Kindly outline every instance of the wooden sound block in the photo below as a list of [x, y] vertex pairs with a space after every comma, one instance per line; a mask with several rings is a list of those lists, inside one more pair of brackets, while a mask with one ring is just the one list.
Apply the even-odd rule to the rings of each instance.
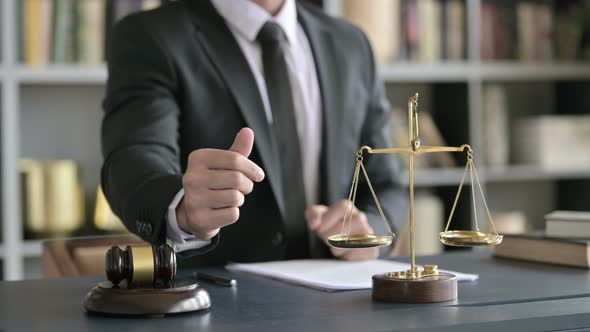
[[88, 293], [84, 302], [84, 308], [90, 312], [117, 315], [162, 315], [176, 313], [190, 312], [209, 308], [211, 304], [210, 297], [206, 290], [200, 287], [197, 283], [187, 280], [180, 280], [175, 282], [168, 288], [136, 288], [130, 289], [113, 285], [110, 281], [103, 281], [96, 286]]
[[397, 279], [389, 277], [388, 274], [377, 274], [372, 277], [373, 282], [372, 293], [373, 300], [382, 302], [405, 303], [427, 303], [451, 301], [457, 298], [457, 279], [455, 275], [439, 271], [439, 275], [415, 279]]

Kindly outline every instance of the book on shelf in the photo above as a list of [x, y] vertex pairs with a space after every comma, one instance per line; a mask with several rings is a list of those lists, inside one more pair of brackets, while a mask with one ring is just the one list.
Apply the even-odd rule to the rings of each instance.
[[442, 60], [460, 61], [464, 59], [465, 39], [465, 0], [403, 0], [399, 1], [379, 0], [368, 2], [353, 0], [344, 0], [343, 5], [343, 16], [347, 19], [360, 27], [367, 35], [373, 47], [376, 59], [380, 63], [388, 63], [394, 61], [411, 61], [434, 62]]
[[494, 211], [492, 216], [496, 231], [501, 234], [518, 234], [526, 232], [528, 223], [526, 215], [524, 211], [518, 210], [513, 210], [511, 211]]
[[45, 221], [44, 176], [42, 163], [37, 160], [21, 160], [19, 166], [21, 189], [22, 213], [22, 217], [24, 221], [26, 231], [36, 233], [41, 233], [46, 229]]
[[483, 86], [482, 101], [483, 105], [482, 129], [483, 127], [484, 153], [485, 160], [488, 166], [502, 167], [507, 165], [509, 160], [509, 145], [510, 139], [507, 98], [505, 88], [499, 84], [487, 84]]
[[106, 3], [102, 0], [85, 0], [79, 3], [79, 11], [78, 18], [79, 22], [78, 37], [79, 42], [78, 49], [78, 61], [83, 64], [98, 64], [103, 62], [105, 51], [105, 39], [104, 35], [106, 31], [105, 27], [106, 13]]
[[409, 0], [404, 2], [402, 12], [404, 13], [403, 17], [400, 21], [403, 25], [403, 29], [404, 35], [402, 39], [404, 46], [405, 53], [404, 51], [405, 58], [399, 60], [418, 60], [421, 40], [420, 39], [419, 16], [418, 12], [417, 1]]
[[26, 65], [41, 66], [52, 63], [61, 64], [71, 64], [98, 65], [104, 62], [106, 45], [111, 26], [120, 19], [134, 12], [155, 8], [161, 4], [161, 0], [24, 0], [18, 1], [19, 21], [19, 40], [18, 44], [19, 52], [19, 60]]
[[482, 37], [480, 44], [480, 55], [482, 59], [486, 59], [501, 58], [500, 54], [503, 54], [503, 45], [497, 45], [498, 41], [502, 41], [503, 37], [499, 37], [503, 32], [503, 30], [495, 28], [500, 24], [496, 22], [500, 19], [499, 8], [493, 5], [489, 2], [484, 2], [481, 4], [480, 25], [480, 32]]
[[94, 220], [94, 225], [97, 229], [110, 232], [125, 232], [127, 231], [122, 221], [113, 212], [109, 204], [104, 195], [102, 188], [99, 186], [97, 190], [95, 207]]
[[[75, 6], [76, 0], [54, 0], [52, 33], [51, 56], [51, 62], [60, 64], [65, 63], [71, 63], [75, 62], [77, 56], [75, 52], [77, 48], [75, 35], [71, 32], [76, 31], [76, 12], [77, 6]], [[25, 20], [27, 26], [29, 21], [33, 16], [25, 15], [26, 21]], [[30, 64], [27, 60], [26, 64]]]
[[[82, 228], [85, 220], [85, 196], [80, 179], [78, 164], [72, 160], [44, 160], [22, 159], [19, 164], [19, 168], [21, 180], [22, 214], [26, 235], [33, 238], [69, 235]], [[103, 232], [126, 233], [127, 231], [124, 225], [111, 209], [100, 186], [99, 186], [96, 193], [96, 200], [94, 208], [93, 222], [96, 229]]]
[[542, 33], [543, 29], [548, 27], [546, 23], [551, 22], [552, 12], [547, 2], [521, 1], [517, 2], [505, 0], [499, 1], [489, 0], [482, 2], [481, 9], [480, 32], [481, 30], [480, 49], [481, 58], [485, 60], [512, 59], [518, 59], [527, 61], [544, 60], [536, 57], [542, 52], [537, 52], [537, 44], [541, 47], [551, 41], [551, 30], [546, 34]]
[[147, 243], [134, 235], [128, 235], [103, 237], [48, 240], [43, 242], [43, 246], [42, 271], [45, 278], [86, 276], [93, 275], [100, 275], [104, 274], [105, 266], [105, 252], [114, 245], [123, 248], [128, 245], [144, 245]]
[[554, 33], [554, 10], [552, 4], [545, 2], [537, 5], [535, 9], [535, 29], [534, 33], [535, 37], [535, 54], [534, 58], [538, 61], [550, 61], [554, 59], [553, 35]]
[[545, 215], [546, 229], [546, 236], [559, 237], [582, 238], [590, 239], [590, 212], [576, 211], [565, 211], [557, 210]]
[[22, 37], [24, 38], [23, 47], [23, 58], [25, 62], [31, 65], [43, 65], [48, 63], [48, 34], [50, 30], [50, 22], [49, 18], [52, 10], [51, 6], [53, 2], [41, 0], [26, 0], [20, 4], [19, 8], [22, 12], [23, 16], [31, 18], [20, 28], [23, 30]]
[[544, 263], [586, 268], [590, 268], [590, 241], [577, 239], [550, 237], [546, 236], [543, 231], [538, 231], [522, 234], [505, 234], [502, 243], [494, 247], [494, 252], [496, 256], [501, 257], [522, 260]]
[[518, 44], [517, 55], [520, 60], [528, 61], [532, 61], [536, 60], [536, 54], [535, 45], [537, 36], [536, 31], [536, 25], [538, 24], [536, 21], [537, 16], [536, 11], [541, 7], [537, 7], [535, 3], [527, 1], [516, 4], [516, 10], [517, 20], [517, 32]]
[[590, 148], [590, 115], [542, 115], [522, 118], [516, 121], [514, 136], [520, 138], [513, 141], [514, 156], [516, 163], [533, 164], [549, 170], [558, 170], [586, 169], [590, 161], [590, 156], [588, 152]]
[[442, 17], [443, 23], [443, 58], [452, 61], [459, 61], [464, 59], [465, 41], [465, 5], [463, 0], [446, 0], [443, 4], [443, 13]]
[[590, 16], [590, 5], [587, 1], [527, 0], [522, 1], [500, 0], [484, 0], [481, 5], [480, 28], [481, 33], [480, 46], [481, 58], [485, 60], [516, 59], [527, 62], [571, 61], [590, 59], [586, 51], [590, 45], [584, 41], [584, 35], [590, 36], [590, 26], [588, 20]]
[[400, 2], [387, 0], [373, 0], [370, 5], [362, 1], [350, 0], [343, 1], [343, 14], [347, 19], [361, 27], [365, 32], [373, 47], [373, 51], [377, 62], [382, 63], [390, 63], [398, 52], [400, 33], [400, 26], [399, 22], [393, 18], [400, 18]]
[[590, 37], [590, 28], [588, 19], [590, 16], [590, 4], [582, 1], [555, 1], [555, 54], [557, 59], [564, 61], [570, 61], [584, 59], [590, 59], [590, 55], [588, 51], [589, 45], [587, 38]]
[[[439, 235], [444, 224], [445, 220], [445, 209], [441, 198], [428, 191], [420, 190], [416, 192], [415, 201], [415, 218], [420, 221], [415, 224], [415, 251], [417, 255], [436, 255], [443, 253], [443, 247], [439, 240]], [[408, 230], [409, 222], [407, 219], [401, 229], [397, 230], [399, 237], [391, 256], [409, 256], [409, 234]]]
[[34, 237], [39, 237], [59, 235], [66, 235], [81, 227], [84, 222], [85, 209], [84, 204], [84, 194], [79, 177], [79, 169], [77, 163], [72, 160], [58, 160], [44, 161], [25, 159], [20, 162], [22, 205], [24, 227], [27, 234]]
[[419, 56], [418, 60], [425, 63], [437, 61], [441, 59], [442, 51], [441, 41], [442, 37], [441, 32], [441, 3], [436, 0], [421, 0], [417, 2], [419, 23], [420, 39], [421, 41], [419, 51]]

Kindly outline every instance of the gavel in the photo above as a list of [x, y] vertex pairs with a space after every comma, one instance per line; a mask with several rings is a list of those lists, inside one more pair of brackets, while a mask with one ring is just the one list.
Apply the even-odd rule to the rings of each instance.
[[140, 245], [129, 245], [123, 250], [117, 246], [113, 246], [107, 251], [106, 256], [105, 269], [108, 280], [118, 286], [121, 281], [126, 280], [128, 288], [155, 287], [166, 287], [175, 279], [177, 267], [175, 251], [169, 246], [165, 244], [160, 246]]

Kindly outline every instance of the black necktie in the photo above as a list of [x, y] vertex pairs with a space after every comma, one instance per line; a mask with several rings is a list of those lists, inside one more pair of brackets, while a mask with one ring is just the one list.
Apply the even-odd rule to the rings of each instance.
[[305, 194], [302, 173], [302, 164], [294, 110], [293, 100], [286, 61], [284, 55], [284, 48], [287, 41], [285, 33], [279, 25], [273, 22], [267, 22], [258, 33], [257, 39], [261, 45], [264, 73], [268, 96], [273, 119], [273, 134], [278, 147], [285, 209], [285, 217], [287, 253], [287, 259], [310, 257], [304, 212], [306, 205]]

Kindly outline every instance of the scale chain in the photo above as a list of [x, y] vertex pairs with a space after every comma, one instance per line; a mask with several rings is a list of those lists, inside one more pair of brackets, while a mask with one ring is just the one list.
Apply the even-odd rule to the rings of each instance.
[[475, 227], [476, 231], [480, 231], [478, 221], [477, 204], [476, 199], [474, 182], [473, 171], [473, 164], [472, 159], [469, 159], [468, 162], [470, 172], [471, 188], [472, 195], [473, 209], [475, 223]]
[[456, 208], [464, 183], [468, 170], [470, 175], [473, 207], [474, 213], [475, 229], [480, 232], [479, 226], [477, 208], [477, 204], [475, 192], [475, 185], [477, 184], [486, 212], [487, 218], [490, 225], [491, 229], [496, 236], [499, 236], [496, 229], [485, 197], [473, 159], [473, 152], [470, 148], [467, 153], [467, 163], [457, 191], [453, 205], [447, 221], [444, 232], [447, 232], [454, 215]]
[[357, 158], [357, 163], [354, 171], [353, 176], [351, 187], [349, 194], [348, 199], [351, 203], [349, 207], [346, 210], [341, 227], [340, 234], [345, 234], [344, 231], [345, 228], [350, 229], [346, 225], [351, 223], [352, 215], [352, 208], [354, 205], [356, 198], [356, 194], [358, 186], [358, 181], [360, 169], [360, 166], [362, 162], [362, 156], [359, 155]]
[[[358, 183], [360, 179], [360, 173], [361, 169], [366, 180], [373, 199], [376, 205], [379, 212], [381, 218], [390, 234], [394, 234], [382, 208], [380, 203], [374, 190], [363, 162], [363, 158], [360, 154], [360, 151], [357, 157], [357, 164], [353, 175], [353, 179], [351, 187], [348, 198], [351, 203], [347, 209], [344, 216], [343, 222], [341, 226], [341, 234], [346, 234], [348, 237], [350, 234], [350, 230], [352, 223], [352, 214], [355, 204], [356, 200], [356, 196], [358, 189]], [[343, 231], [346, 229], [346, 232]]]
[[361, 167], [369, 188], [374, 200], [379, 212], [383, 222], [385, 223], [387, 229], [390, 234], [394, 234], [389, 223], [383, 211], [375, 192], [370, 181], [367, 173], [363, 163], [361, 161]]
[[492, 230], [496, 236], [500, 236], [499, 235], [492, 220], [493, 220], [490, 211], [482, 188], [480, 182], [475, 166], [472, 159], [472, 169], [475, 176], [480, 193], [482, 197], [482, 199], [490, 225]]

